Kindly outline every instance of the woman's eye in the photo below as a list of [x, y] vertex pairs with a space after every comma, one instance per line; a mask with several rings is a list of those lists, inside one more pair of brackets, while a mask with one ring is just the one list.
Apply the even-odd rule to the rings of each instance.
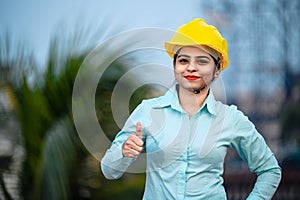
[[202, 65], [210, 63], [209, 62], [209, 61], [205, 59], [200, 59], [199, 61], [198, 59], [198, 64]]
[[177, 61], [181, 64], [186, 64], [190, 62], [186, 59], [180, 59]]

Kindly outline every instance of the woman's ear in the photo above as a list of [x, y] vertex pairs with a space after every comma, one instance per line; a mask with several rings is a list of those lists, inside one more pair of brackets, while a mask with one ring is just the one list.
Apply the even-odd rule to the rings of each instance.
[[221, 70], [218, 68], [217, 68], [214, 74], [214, 78], [215, 78], [219, 77]]

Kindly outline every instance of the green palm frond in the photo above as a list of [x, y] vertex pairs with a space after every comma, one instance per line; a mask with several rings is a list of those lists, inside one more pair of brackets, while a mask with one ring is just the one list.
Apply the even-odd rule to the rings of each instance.
[[57, 199], [71, 199], [71, 194], [72, 184], [74, 181], [74, 176], [70, 176], [76, 171], [76, 166], [81, 157], [78, 149], [80, 148], [78, 138], [74, 128], [72, 122], [69, 117], [65, 117], [60, 120], [56, 121], [53, 127], [48, 131], [45, 139], [44, 158], [42, 166], [43, 175], [42, 186], [42, 199], [50, 199], [48, 200]]
[[[83, 162], [86, 154], [75, 130], [72, 118], [72, 99], [73, 85], [78, 71], [91, 46], [87, 44], [82, 45], [86, 40], [86, 35], [79, 35], [85, 33], [85, 31], [78, 31], [74, 37], [66, 36], [59, 37], [51, 41], [48, 61], [43, 74], [33, 60], [32, 56], [23, 48], [17, 48], [18, 52], [15, 59], [8, 56], [10, 51], [9, 40], [0, 37], [0, 42], [3, 41], [0, 46], [8, 46], [5, 51], [0, 48], [0, 71], [3, 72], [1, 78], [11, 85], [16, 110], [20, 123], [25, 154], [21, 172], [21, 196], [25, 199], [73, 199], [78, 193], [75, 189], [81, 184], [85, 187], [85, 183], [76, 181], [81, 178], [77, 173], [83, 165], [77, 164]], [[111, 140], [119, 129], [114, 121], [111, 111], [111, 106], [110, 102], [113, 88], [121, 76], [126, 72], [123, 63], [119, 62], [114, 62], [108, 69], [100, 81], [99, 86], [95, 95], [96, 101], [95, 107], [99, 122], [109, 134], [108, 136]], [[107, 198], [112, 191], [108, 188], [100, 188], [95, 194], [105, 192]], [[106, 182], [99, 172], [99, 185], [105, 185]], [[114, 183], [120, 187], [127, 185], [126, 181], [123, 181]], [[141, 100], [133, 100], [134, 104], [140, 101]], [[117, 194], [122, 196], [122, 190]], [[101, 196], [97, 196], [96, 199], [101, 199]], [[130, 188], [134, 192], [134, 186]], [[141, 186], [137, 189], [141, 192]], [[86, 189], [91, 185], [87, 184]], [[137, 97], [141, 97], [138, 93]], [[111, 184], [111, 188], [115, 187]]]

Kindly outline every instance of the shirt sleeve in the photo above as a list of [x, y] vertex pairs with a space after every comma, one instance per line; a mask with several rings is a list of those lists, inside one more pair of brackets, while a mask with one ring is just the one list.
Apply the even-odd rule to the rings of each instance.
[[236, 149], [241, 158], [247, 162], [251, 172], [255, 172], [257, 176], [256, 182], [252, 191], [248, 197], [247, 200], [271, 199], [275, 192], [280, 182], [281, 176], [281, 170], [275, 157], [270, 148], [269, 148], [261, 134], [259, 134], [254, 125], [242, 112], [236, 110], [235, 115], [233, 118], [235, 130], [233, 134], [232, 143], [232, 148]]
[[[128, 119], [125, 124], [121, 131], [117, 134], [111, 146], [106, 152], [104, 156], [101, 160], [101, 168], [102, 172], [107, 179], [116, 179], [120, 178], [136, 158], [128, 158], [123, 156], [122, 151], [122, 146], [124, 142], [125, 142], [129, 135], [134, 134], [135, 134], [136, 128], [136, 123], [141, 120], [143, 107], [141, 103], [134, 111]], [[142, 133], [143, 135], [143, 130]]]

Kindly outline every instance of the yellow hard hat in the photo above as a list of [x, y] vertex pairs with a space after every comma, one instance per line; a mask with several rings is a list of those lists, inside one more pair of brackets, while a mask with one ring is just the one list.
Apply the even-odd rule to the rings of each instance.
[[206, 49], [208, 49], [204, 47], [207, 47], [217, 53], [221, 61], [220, 66], [222, 71], [227, 67], [229, 63], [228, 56], [228, 49], [226, 41], [215, 27], [206, 23], [206, 21], [200, 18], [196, 18], [188, 23], [183, 25], [179, 27], [169, 42], [165, 42], [165, 48], [168, 54], [173, 58], [175, 53], [179, 48], [183, 46], [187, 46], [200, 45]]

